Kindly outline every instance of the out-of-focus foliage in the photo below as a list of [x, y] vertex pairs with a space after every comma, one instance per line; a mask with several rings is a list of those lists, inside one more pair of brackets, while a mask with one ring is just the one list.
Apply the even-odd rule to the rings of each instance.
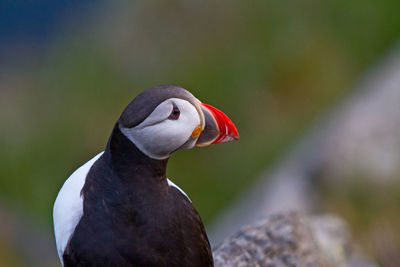
[[143, 1], [122, 5], [110, 4], [88, 22], [83, 17], [73, 22], [41, 56], [23, 65], [18, 64], [3, 77], [1, 103], [1, 187], [2, 195], [22, 205], [33, 214], [49, 221], [52, 203], [60, 186], [69, 173], [103, 148], [114, 123], [124, 106], [141, 90], [158, 84], [173, 83], [186, 87], [202, 100], [221, 108], [234, 120], [241, 134], [240, 142], [176, 153], [170, 163], [168, 175], [180, 184], [190, 195], [206, 221], [250, 183], [257, 173], [271, 163], [320, 113], [350, 87], [359, 73], [392, 45], [400, 31], [400, 22], [395, 11], [398, 1], [301, 1], [296, 3], [289, 1], [226, 1], [215, 3]]
[[5, 199], [48, 224], [50, 232], [52, 204], [61, 185], [71, 172], [104, 148], [111, 130], [121, 111], [141, 90], [160, 84], [178, 84], [188, 89], [200, 99], [221, 109], [233, 119], [241, 135], [241, 141], [176, 153], [169, 162], [168, 176], [188, 193], [206, 223], [249, 185], [260, 171], [271, 165], [304, 131], [323, 111], [338, 101], [363, 72], [392, 46], [400, 34], [399, 1], [393, 0], [371, 1], [304, 0], [298, 1], [259, 1], [141, 1], [103, 4], [88, 17], [81, 14], [76, 18], [72, 16], [45, 47], [30, 54], [17, 55], [2, 66], [0, 85], [0, 195]]
[[7, 266], [11, 267], [16, 266], [22, 266], [21, 262], [19, 258], [18, 252], [12, 250], [9, 245], [4, 243], [2, 239], [0, 242], [0, 262], [2, 266]]
[[400, 205], [400, 189], [398, 180], [384, 183], [379, 183], [366, 180], [365, 177], [358, 177], [352, 176], [345, 182], [343, 181], [334, 185], [330, 183], [323, 185], [321, 189], [323, 207], [324, 209], [341, 214], [347, 220], [352, 227], [352, 231], [356, 237], [358, 242], [368, 254], [374, 256], [382, 266], [398, 266], [400, 259], [399, 253], [400, 249], [400, 234], [398, 228], [400, 221], [400, 217], [398, 209]]

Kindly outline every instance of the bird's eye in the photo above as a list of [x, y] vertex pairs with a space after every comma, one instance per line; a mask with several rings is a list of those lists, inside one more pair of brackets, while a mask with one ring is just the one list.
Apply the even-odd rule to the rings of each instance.
[[169, 119], [176, 120], [178, 119], [180, 115], [180, 111], [178, 107], [174, 104], [173, 103], [173, 108], [169, 116]]

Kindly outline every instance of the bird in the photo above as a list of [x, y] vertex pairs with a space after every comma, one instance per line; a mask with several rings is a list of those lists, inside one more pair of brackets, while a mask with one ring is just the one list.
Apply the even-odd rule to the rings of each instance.
[[213, 266], [213, 257], [209, 242], [202, 220], [186, 193], [166, 177], [167, 162], [171, 154], [179, 150], [205, 146], [239, 139], [239, 134], [233, 122], [220, 110], [199, 100], [187, 90], [182, 87], [174, 85], [161, 85], [146, 90], [137, 95], [124, 109], [113, 128], [105, 149], [71, 174], [61, 188], [56, 198], [53, 209], [53, 221], [57, 250], [61, 263], [64, 267], [75, 266]]

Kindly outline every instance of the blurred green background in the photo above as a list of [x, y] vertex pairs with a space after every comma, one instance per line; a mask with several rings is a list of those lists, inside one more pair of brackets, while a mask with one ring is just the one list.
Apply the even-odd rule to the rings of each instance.
[[[5, 210], [17, 211], [25, 221], [36, 225], [52, 236], [52, 206], [58, 191], [69, 174], [104, 148], [112, 128], [123, 108], [142, 90], [160, 84], [175, 84], [185, 87], [201, 100], [222, 109], [234, 121], [241, 135], [241, 141], [176, 153], [169, 162], [168, 177], [186, 191], [207, 224], [253, 182], [257, 175], [277, 161], [306, 131], [323, 113], [341, 100], [365, 71], [380, 59], [400, 37], [399, 0], [364, 0], [340, 1], [336, 0], [264, 1], [131, 1], [112, 2], [102, 1], [44, 1], [1, 1], [0, 10], [0, 200]], [[26, 259], [20, 259], [20, 251], [0, 235], [0, 266], [18, 266], [26, 264]], [[333, 201], [328, 205], [332, 210], [340, 212], [342, 204]], [[345, 218], [358, 223], [357, 211]]]

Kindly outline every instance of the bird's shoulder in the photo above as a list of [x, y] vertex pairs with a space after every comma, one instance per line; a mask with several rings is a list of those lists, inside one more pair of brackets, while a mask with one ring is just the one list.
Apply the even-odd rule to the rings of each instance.
[[187, 194], [178, 186], [169, 179], [167, 177], [167, 182], [170, 188], [175, 188], [177, 190], [182, 194], [191, 202], [191, 201]]
[[81, 195], [81, 191], [85, 183], [86, 176], [93, 165], [103, 153], [102, 151], [71, 174], [67, 180], [64, 183], [58, 194], [53, 207], [53, 219], [57, 250], [60, 260], [64, 250], [73, 232], [83, 213], [83, 200]]

